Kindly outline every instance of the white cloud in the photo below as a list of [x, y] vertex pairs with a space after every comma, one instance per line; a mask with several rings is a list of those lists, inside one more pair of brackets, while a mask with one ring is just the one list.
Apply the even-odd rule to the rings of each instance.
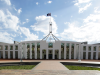
[[10, 0], [0, 0], [3, 1], [8, 5], [12, 5], [11, 4]]
[[94, 10], [95, 13], [100, 13], [100, 11], [97, 11], [99, 7], [95, 7]]
[[73, 1], [75, 4], [73, 4], [79, 7], [79, 13], [83, 13], [84, 10], [88, 10], [86, 9], [91, 6], [91, 2], [90, 4], [91, 0], [77, 0]]
[[19, 25], [18, 27], [19, 20], [18, 17], [17, 17], [13, 15], [7, 10], [7, 14], [3, 14], [5, 13], [1, 10], [0, 11], [0, 22], [2, 22], [5, 28], [9, 28], [15, 31], [18, 30]]
[[30, 22], [29, 21], [29, 19], [26, 19], [26, 22], [21, 23], [23, 24]]
[[48, 1], [47, 3], [52, 3], [52, 1]]
[[97, 21], [100, 22], [100, 14], [95, 14], [97, 15], [91, 14], [85, 19], [84, 18], [84, 22], [88, 22], [92, 21], [93, 22]]
[[27, 23], [25, 22], [21, 23], [23, 24]]
[[31, 33], [29, 29], [25, 27], [20, 27], [21, 32], [28, 38], [25, 38], [25, 41], [32, 40], [38, 40], [38, 36], [32, 33]]
[[12, 37], [16, 37], [18, 35], [14, 34], [11, 34]]
[[17, 11], [17, 10], [13, 5], [14, 10]]
[[37, 5], [40, 3], [36, 2], [36, 6]]
[[23, 11], [20, 9], [22, 9], [21, 7], [19, 10], [18, 8], [18, 14], [19, 14]]
[[[43, 16], [38, 16], [35, 18], [37, 22], [37, 24], [36, 22], [33, 26], [32, 24], [31, 26], [34, 31], [38, 31], [43, 32], [46, 36], [49, 32], [49, 27], [50, 17], [49, 17], [42, 15]], [[52, 25], [52, 33], [56, 35], [57, 36], [56, 32], [57, 34], [57, 25], [53, 18], [54, 17], [51, 17]]]
[[18, 15], [19, 14], [22, 12], [22, 8], [21, 8], [17, 10], [15, 7], [14, 5], [13, 7], [15, 11], [17, 11]]
[[60, 34], [62, 37], [60, 38], [64, 39], [68, 38], [66, 39], [69, 40], [67, 39], [80, 42], [88, 41], [89, 43], [93, 43], [100, 42], [100, 38], [99, 40], [100, 37], [97, 35], [100, 35], [99, 31], [100, 33], [100, 27], [99, 23], [95, 23], [91, 22], [89, 23], [82, 25], [84, 26], [79, 27], [74, 24], [76, 23], [69, 23], [68, 26], [70, 26], [66, 29], [63, 30], [65, 31]]
[[57, 15], [53, 15], [56, 17], [57, 17]]
[[84, 10], [88, 10], [86, 9], [91, 6], [91, 3], [88, 4], [84, 7], [83, 8], [79, 8], [79, 13], [83, 13]]
[[9, 33], [5, 32], [0, 32], [0, 42], [13, 43], [13, 38], [11, 37]]
[[29, 21], [29, 19], [26, 19], [27, 24]]
[[78, 5], [84, 3], [88, 3], [92, 0], [74, 0], [76, 1], [72, 1], [76, 3], [73, 5]]
[[1, 30], [3, 28], [1, 27], [0, 27]]
[[65, 28], [64, 31], [59, 35], [61, 35], [61, 39], [66, 39], [67, 37], [67, 40], [71, 40], [81, 42], [88, 41], [90, 43], [96, 43], [100, 42], [100, 35], [99, 37], [100, 33], [100, 14], [90, 14], [87, 18], [83, 19], [83, 24], [80, 26], [79, 27], [77, 22], [71, 22], [73, 23], [67, 22], [63, 23], [69, 26], [67, 27], [69, 28]]

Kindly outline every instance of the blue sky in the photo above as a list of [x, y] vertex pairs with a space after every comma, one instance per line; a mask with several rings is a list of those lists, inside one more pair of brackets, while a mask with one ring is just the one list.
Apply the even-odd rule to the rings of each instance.
[[74, 41], [81, 42], [88, 41], [89, 44], [96, 43], [100, 43], [100, 0], [0, 0], [0, 42], [13, 43], [13, 41], [20, 41], [18, 42], [25, 41], [40, 40], [44, 38], [49, 32], [49, 25], [50, 17], [47, 16], [47, 13], [51, 13], [52, 29], [52, 33], [61, 40], [70, 41]]

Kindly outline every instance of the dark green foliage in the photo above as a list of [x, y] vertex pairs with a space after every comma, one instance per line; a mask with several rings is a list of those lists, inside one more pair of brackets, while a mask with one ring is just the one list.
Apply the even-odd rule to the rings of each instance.
[[79, 66], [66, 65], [65, 66], [70, 70], [100, 70], [100, 68], [89, 67]]
[[35, 67], [37, 65], [21, 65], [17, 66], [2, 66], [1, 65], [0, 70], [3, 69], [31, 69]]

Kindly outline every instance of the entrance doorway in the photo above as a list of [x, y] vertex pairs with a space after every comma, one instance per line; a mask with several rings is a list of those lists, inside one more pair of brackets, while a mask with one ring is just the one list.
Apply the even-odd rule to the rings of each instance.
[[52, 54], [49, 54], [49, 59], [52, 59]]
[[55, 55], [55, 59], [57, 59], [57, 55]]
[[46, 55], [44, 55], [44, 59], [46, 59]]

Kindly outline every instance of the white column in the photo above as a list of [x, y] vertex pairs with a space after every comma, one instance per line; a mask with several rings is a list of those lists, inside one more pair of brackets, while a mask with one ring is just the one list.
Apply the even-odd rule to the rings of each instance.
[[13, 45], [13, 59], [15, 59], [15, 45]]
[[91, 46], [91, 61], [93, 58], [93, 46]]
[[98, 60], [98, 52], [99, 46], [96, 46], [96, 60]]
[[55, 50], [53, 48], [53, 59], [55, 59]]
[[64, 59], [66, 59], [66, 43], [64, 43]]
[[35, 42], [35, 59], [37, 59], [37, 42]]
[[5, 45], [3, 45], [3, 59], [5, 59]]
[[46, 59], [48, 59], [48, 49], [46, 49]]
[[81, 45], [79, 43], [79, 60], [82, 58], [80, 57], [81, 55], [80, 56], [81, 52], [80, 54]]
[[22, 43], [20, 43], [20, 57], [22, 60]]
[[59, 50], [59, 59], [61, 59], [61, 47]]
[[8, 59], [10, 59], [10, 45], [8, 45]]
[[[40, 47], [40, 59], [42, 59], [42, 49]], [[47, 52], [47, 51], [46, 50], [46, 52]]]
[[88, 46], [86, 46], [86, 59], [88, 59]]
[[30, 59], [32, 59], [32, 44], [30, 42]]
[[83, 45], [81, 45], [81, 50], [80, 48], [81, 54], [81, 59], [83, 59]]
[[71, 43], [69, 43], [69, 59], [71, 59]]
[[25, 43], [25, 59], [27, 59], [27, 43]]
[[17, 44], [18, 47], [18, 50], [15, 51], [18, 51], [18, 59], [22, 58], [21, 57], [21, 52], [22, 48], [21, 47], [21, 42], [18, 46]]
[[76, 59], [76, 44], [74, 44], [74, 59]]

